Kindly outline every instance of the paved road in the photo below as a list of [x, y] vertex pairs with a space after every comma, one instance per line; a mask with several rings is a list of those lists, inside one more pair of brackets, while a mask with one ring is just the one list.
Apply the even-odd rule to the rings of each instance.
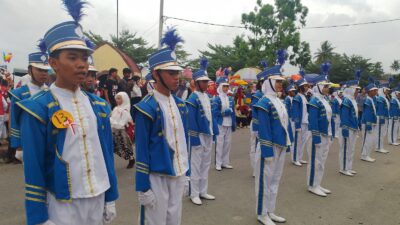
[[[360, 150], [360, 140], [357, 144], [354, 167], [359, 173], [352, 178], [338, 174], [338, 143], [335, 141], [328, 157], [325, 176], [323, 180], [323, 186], [332, 190], [333, 194], [325, 198], [314, 196], [306, 191], [306, 167], [299, 168], [289, 164], [289, 154], [287, 157], [277, 202], [277, 214], [284, 216], [288, 221], [286, 225], [400, 225], [400, 147], [386, 147], [391, 152], [386, 155], [373, 152], [373, 157], [378, 160], [374, 163], [367, 163], [359, 160]], [[210, 172], [210, 185], [209, 192], [217, 197], [217, 200], [205, 202], [202, 206], [194, 206], [188, 199], [184, 199], [183, 220], [182, 225], [256, 225], [254, 185], [248, 157], [249, 129], [242, 129], [234, 134], [233, 141], [232, 160], [233, 170], [226, 170], [219, 172], [212, 168]], [[0, 164], [0, 225], [24, 225], [24, 215], [23, 200], [24, 194], [22, 165], [8, 165]], [[116, 168], [119, 181], [120, 198], [117, 203], [118, 216], [113, 225], [137, 225], [138, 204], [134, 190], [134, 170], [125, 170], [126, 162], [116, 157]]]

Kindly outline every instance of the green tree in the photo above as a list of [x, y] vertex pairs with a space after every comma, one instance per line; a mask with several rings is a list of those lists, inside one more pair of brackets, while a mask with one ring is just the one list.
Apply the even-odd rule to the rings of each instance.
[[326, 61], [331, 61], [336, 54], [333, 50], [335, 49], [329, 41], [325, 41], [321, 43], [321, 46], [317, 51], [314, 56], [314, 57], [318, 63], [322, 63]]
[[114, 46], [126, 53], [129, 56], [137, 62], [135, 63], [143, 63], [147, 61], [148, 60], [148, 56], [156, 50], [153, 46], [148, 46], [148, 42], [144, 39], [140, 37], [135, 33], [131, 33], [130, 31], [125, 29], [121, 31], [119, 36], [117, 39], [116, 35], [111, 35], [111, 40]]
[[103, 37], [97, 34], [96, 34], [91, 31], [85, 32], [84, 30], [84, 35], [90, 40], [97, 46], [102, 43], [106, 41]]
[[400, 70], [400, 65], [399, 60], [394, 60], [390, 67], [395, 73], [399, 70]]

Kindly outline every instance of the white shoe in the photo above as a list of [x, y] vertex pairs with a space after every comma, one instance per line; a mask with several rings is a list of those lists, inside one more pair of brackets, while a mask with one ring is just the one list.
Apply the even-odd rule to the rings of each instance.
[[372, 158], [368, 156], [366, 157], [362, 157], [361, 160], [365, 161], [373, 163], [371, 162], [375, 162], [375, 159]]
[[277, 214], [272, 213], [268, 213], [268, 214], [270, 218], [273, 222], [281, 223], [285, 223], [286, 221], [286, 219], [282, 217], [275, 215]]
[[203, 194], [199, 196], [201, 197], [199, 198], [202, 198], [208, 200], [214, 200], [217, 198], [215, 196], [208, 194]]
[[323, 197], [327, 197], [327, 194], [322, 191], [322, 190], [317, 187], [311, 188], [313, 187], [309, 187], [308, 190], [310, 192], [316, 195]]
[[353, 175], [356, 174], [357, 174], [357, 172], [353, 170], [349, 170], [347, 171], [353, 174]]
[[379, 153], [384, 153], [385, 154], [390, 152], [384, 149], [379, 149], [375, 151]]
[[347, 176], [353, 176], [353, 175], [350, 171], [346, 171], [340, 170], [339, 173], [340, 173]]
[[400, 145], [400, 143], [394, 142], [396, 143], [388, 143], [391, 145], [396, 146]]
[[325, 193], [327, 194], [331, 194], [331, 191], [328, 189], [324, 188], [320, 186], [318, 186], [320, 190], [321, 190]]
[[216, 166], [216, 170], [219, 171], [223, 170], [222, 169], [221, 166]]
[[308, 162], [304, 160], [300, 160], [300, 163], [303, 164], [307, 164]]
[[202, 205], [202, 202], [200, 198], [198, 197], [192, 197], [191, 199], [192, 203], [194, 203], [196, 205]]
[[233, 166], [229, 165], [223, 165], [222, 168], [229, 169], [233, 169]]
[[296, 166], [302, 167], [301, 166], [303, 165], [298, 161], [293, 161], [295, 162], [291, 162]]
[[270, 217], [266, 215], [262, 215], [257, 217], [258, 221], [258, 222], [264, 225], [275, 225], [275, 223], [269, 218]]

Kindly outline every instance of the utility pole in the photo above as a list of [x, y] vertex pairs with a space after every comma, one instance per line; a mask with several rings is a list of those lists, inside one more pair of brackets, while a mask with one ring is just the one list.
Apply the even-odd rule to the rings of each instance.
[[119, 40], [119, 0], [117, 0], [117, 28], [116, 26], [117, 30], [116, 28], [117, 32], [116, 34], [117, 40], [117, 44]]
[[164, 0], [160, 0], [160, 9], [159, 26], [159, 30], [158, 45], [158, 49], [161, 49], [161, 40], [163, 29], [164, 16], [163, 16]]

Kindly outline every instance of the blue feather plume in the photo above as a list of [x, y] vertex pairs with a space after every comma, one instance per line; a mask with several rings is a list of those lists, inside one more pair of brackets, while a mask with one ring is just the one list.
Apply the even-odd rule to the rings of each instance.
[[266, 60], [262, 60], [261, 62], [260, 60], [260, 64], [261, 66], [264, 70], [267, 69], [268, 66], [268, 62]]
[[84, 0], [63, 0], [63, 3], [66, 8], [66, 9], [75, 22], [79, 24], [80, 21], [85, 14], [84, 14], [83, 10], [88, 4], [88, 2]]
[[368, 82], [374, 84], [375, 83], [375, 79], [370, 76], [368, 78]]
[[305, 75], [305, 72], [303, 68], [301, 68], [299, 72], [299, 73], [304, 79]]
[[362, 71], [360, 70], [362, 69], [357, 69], [355, 73], [355, 78], [356, 80], [360, 80]]
[[286, 51], [283, 49], [279, 49], [279, 51], [278, 49], [276, 53], [277, 55], [277, 62], [279, 65], [283, 65], [286, 59]]
[[229, 76], [230, 71], [228, 70], [230, 69], [226, 68], [224, 70], [224, 74], [225, 76]]
[[46, 53], [47, 49], [44, 39], [40, 39], [39, 42], [38, 47], [40, 51], [44, 54]]
[[202, 58], [200, 61], [200, 69], [203, 70], [207, 70], [208, 64], [208, 59], [206, 58]]
[[87, 47], [93, 50], [96, 46], [95, 45], [91, 40], [85, 37], [85, 42]]
[[395, 79], [391, 76], [390, 78], [389, 76], [388, 83], [388, 87], [390, 87], [394, 80]]
[[331, 63], [327, 62], [323, 63], [322, 63], [320, 67], [321, 71], [321, 72], [323, 75], [327, 75], [331, 66]]
[[177, 44], [179, 43], [183, 43], [185, 41], [175, 32], [177, 31], [175, 27], [170, 27], [172, 28], [168, 28], [167, 32], [165, 32], [164, 36], [161, 40], [161, 45], [167, 45], [173, 52], [175, 49]]

